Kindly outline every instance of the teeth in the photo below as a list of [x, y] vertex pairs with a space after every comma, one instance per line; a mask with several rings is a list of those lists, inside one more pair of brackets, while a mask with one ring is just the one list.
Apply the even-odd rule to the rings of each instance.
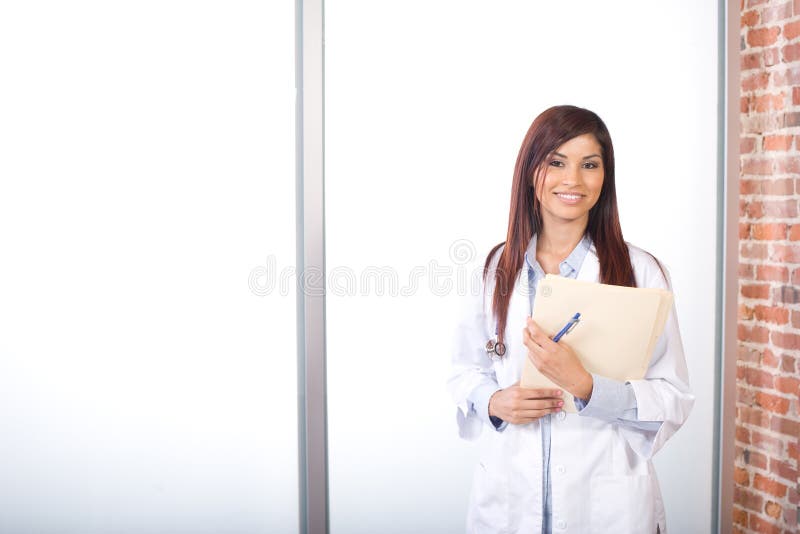
[[580, 198], [580, 195], [558, 193], [557, 195], [562, 198], [569, 200], [576, 200]]

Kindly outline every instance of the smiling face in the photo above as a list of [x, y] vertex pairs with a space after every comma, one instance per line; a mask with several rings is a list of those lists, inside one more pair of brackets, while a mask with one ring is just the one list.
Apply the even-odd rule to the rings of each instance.
[[545, 227], [567, 223], [587, 224], [590, 210], [598, 201], [602, 188], [605, 174], [601, 147], [594, 135], [584, 134], [573, 138], [561, 145], [546, 158], [539, 172], [539, 178], [536, 187], [536, 195], [541, 205], [542, 221]]

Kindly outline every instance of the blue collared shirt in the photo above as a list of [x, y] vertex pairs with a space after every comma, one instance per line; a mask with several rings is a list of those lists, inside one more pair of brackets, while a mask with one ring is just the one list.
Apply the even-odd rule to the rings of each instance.
[[[623, 424], [647, 430], [657, 430], [661, 422], [638, 421], [637, 401], [632, 385], [593, 374], [593, 389], [588, 403], [575, 397], [575, 403], [579, 415], [595, 417], [611, 423]], [[552, 488], [550, 473], [551, 416], [547, 415], [540, 419], [542, 440], [543, 520], [543, 534], [550, 534], [552, 530]], [[496, 417], [488, 415], [488, 402], [492, 395], [501, 388], [494, 385], [477, 387], [468, 397], [476, 411], [485, 422], [489, 423], [498, 431], [504, 430], [508, 423]], [[575, 279], [593, 244], [588, 236], [584, 236], [567, 258], [559, 264], [559, 273], [562, 277]], [[530, 299], [530, 311], [532, 310], [537, 282], [546, 275], [536, 259], [536, 246], [537, 238], [535, 234], [528, 245], [525, 257]]]

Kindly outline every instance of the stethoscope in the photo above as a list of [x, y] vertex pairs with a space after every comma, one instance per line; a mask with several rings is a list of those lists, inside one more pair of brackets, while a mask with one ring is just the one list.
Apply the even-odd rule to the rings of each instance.
[[[499, 361], [506, 353], [506, 346], [503, 342], [499, 341], [498, 330], [498, 325], [496, 321], [495, 328], [495, 333], [494, 338], [490, 338], [486, 343], [484, 348], [491, 361]], [[525, 254], [525, 264], [528, 271], [528, 283], [530, 299], [529, 316], [532, 316], [532, 303], [533, 297], [532, 278], [531, 274], [532, 270], [529, 262], [527, 252]]]
[[[498, 325], [496, 321], [494, 338], [489, 339], [485, 345], [486, 352], [491, 361], [499, 361], [506, 353], [506, 345], [498, 339]], [[577, 313], [553, 338], [556, 342], [564, 335], [570, 332], [577, 324], [580, 320], [580, 313]], [[528, 283], [530, 299], [529, 300], [529, 316], [532, 316], [532, 312], [534, 292], [533, 288], [530, 264], [528, 260], [526, 251], [525, 256], [525, 262], [528, 267]]]

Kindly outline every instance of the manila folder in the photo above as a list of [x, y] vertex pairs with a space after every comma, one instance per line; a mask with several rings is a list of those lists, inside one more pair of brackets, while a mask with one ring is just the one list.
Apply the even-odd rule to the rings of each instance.
[[[538, 283], [533, 310], [533, 320], [552, 338], [576, 312], [581, 314], [580, 321], [560, 342], [568, 344], [575, 352], [588, 372], [620, 381], [640, 379], [644, 377], [658, 338], [663, 331], [673, 300], [672, 292], [660, 289], [623, 287], [569, 279], [549, 274]], [[532, 388], [559, 388], [552, 381], [540, 373], [527, 357], [523, 365], [520, 386]], [[564, 409], [568, 412], [576, 412], [572, 396], [564, 391]]]

